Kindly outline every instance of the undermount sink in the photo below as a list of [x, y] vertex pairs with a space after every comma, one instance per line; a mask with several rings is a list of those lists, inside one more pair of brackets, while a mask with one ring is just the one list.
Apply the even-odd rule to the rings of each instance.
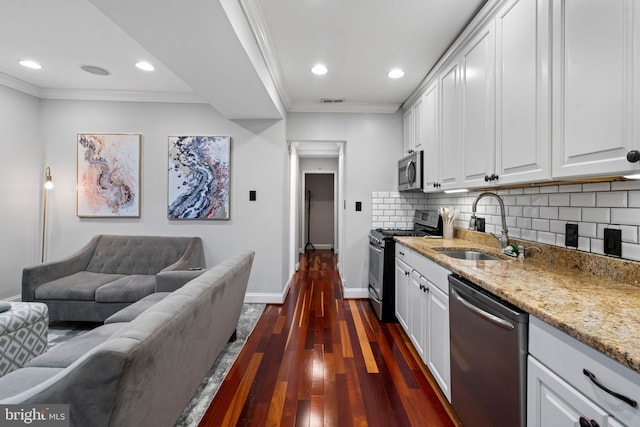
[[440, 253], [447, 256], [458, 259], [466, 260], [487, 261], [498, 261], [503, 259], [497, 256], [491, 255], [487, 253], [474, 250], [450, 249], [436, 249]]

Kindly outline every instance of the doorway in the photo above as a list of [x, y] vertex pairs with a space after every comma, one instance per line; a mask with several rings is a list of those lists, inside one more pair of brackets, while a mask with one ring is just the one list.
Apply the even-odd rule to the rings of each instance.
[[289, 143], [290, 163], [290, 174], [289, 178], [290, 188], [290, 199], [289, 262], [290, 280], [299, 268], [299, 254], [304, 251], [307, 236], [306, 231], [305, 174], [329, 174], [333, 176], [333, 184], [334, 192], [333, 197], [334, 203], [333, 207], [334, 215], [332, 248], [336, 256], [338, 271], [343, 275], [343, 266], [339, 254], [344, 244], [344, 212], [342, 208], [344, 204], [344, 166], [345, 162], [344, 155], [345, 141], [294, 141]]
[[336, 212], [335, 207], [335, 175], [333, 172], [315, 173], [304, 173], [304, 202], [305, 200], [303, 237], [305, 242], [304, 251], [319, 249], [320, 250], [333, 250], [335, 241], [335, 216]]

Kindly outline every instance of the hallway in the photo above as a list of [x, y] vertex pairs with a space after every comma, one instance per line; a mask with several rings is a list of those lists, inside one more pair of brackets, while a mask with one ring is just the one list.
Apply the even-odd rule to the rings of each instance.
[[335, 266], [335, 257], [332, 251], [317, 251], [301, 255], [301, 265], [283, 305], [268, 305], [201, 422], [200, 426], [240, 425], [253, 426], [453, 426], [446, 400], [432, 389], [433, 381], [398, 325], [379, 323], [367, 300], [342, 300], [341, 282]]

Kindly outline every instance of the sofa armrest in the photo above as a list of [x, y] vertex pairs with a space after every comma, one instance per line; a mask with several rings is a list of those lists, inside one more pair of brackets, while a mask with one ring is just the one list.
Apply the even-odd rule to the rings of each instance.
[[156, 279], [155, 292], [172, 292], [180, 288], [188, 282], [204, 273], [204, 272], [208, 270], [202, 269], [196, 270], [182, 270], [162, 271], [156, 275]]
[[206, 266], [205, 261], [202, 239], [198, 237], [193, 237], [190, 243], [181, 257], [174, 263], [161, 270], [161, 272], [176, 270], [188, 270], [192, 268], [203, 268]]
[[33, 301], [35, 298], [35, 290], [39, 285], [85, 270], [91, 258], [97, 244], [101, 236], [97, 235], [91, 241], [77, 252], [68, 257], [61, 260], [24, 268], [22, 276], [22, 301]]

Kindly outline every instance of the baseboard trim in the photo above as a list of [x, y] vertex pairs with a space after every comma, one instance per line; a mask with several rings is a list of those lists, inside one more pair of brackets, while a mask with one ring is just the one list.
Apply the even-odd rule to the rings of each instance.
[[254, 303], [277, 304], [283, 304], [292, 282], [293, 277], [291, 277], [286, 284], [285, 287], [281, 293], [245, 293], [244, 303]]
[[344, 288], [343, 290], [343, 294], [345, 299], [364, 299], [368, 298], [368, 289], [366, 288]]
[[2, 301], [13, 302], [20, 302], [21, 300], [21, 294], [19, 294], [3, 299], [2, 300]]

